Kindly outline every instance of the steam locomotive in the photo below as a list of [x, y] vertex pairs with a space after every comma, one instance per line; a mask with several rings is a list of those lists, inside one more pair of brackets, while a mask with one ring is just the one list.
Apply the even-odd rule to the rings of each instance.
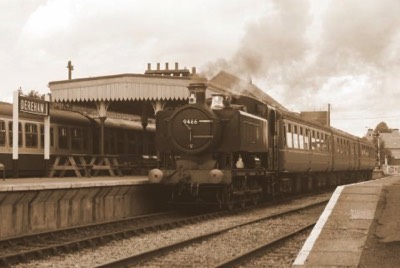
[[164, 185], [172, 189], [172, 203], [214, 205], [231, 208], [236, 205], [245, 206], [248, 202], [257, 203], [262, 199], [273, 198], [279, 195], [304, 192], [352, 182], [370, 179], [375, 163], [374, 145], [365, 139], [359, 138], [334, 128], [305, 119], [298, 114], [274, 107], [260, 100], [248, 96], [216, 94], [206, 100], [206, 83], [194, 83], [189, 85], [189, 103], [175, 110], [159, 111], [156, 116], [156, 148], [159, 153], [160, 168], [151, 170], [148, 176], [150, 182]]

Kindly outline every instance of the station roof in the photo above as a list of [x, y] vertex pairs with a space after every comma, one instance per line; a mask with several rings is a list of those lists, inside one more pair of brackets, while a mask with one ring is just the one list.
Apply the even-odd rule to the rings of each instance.
[[52, 94], [52, 101], [61, 102], [67, 102], [106, 101], [158, 100], [183, 100], [188, 98], [188, 91], [187, 86], [193, 81], [193, 77], [176, 77], [160, 76], [141, 74], [117, 74], [119, 75], [102, 76], [90, 78], [75, 79], [49, 82], [49, 86]]

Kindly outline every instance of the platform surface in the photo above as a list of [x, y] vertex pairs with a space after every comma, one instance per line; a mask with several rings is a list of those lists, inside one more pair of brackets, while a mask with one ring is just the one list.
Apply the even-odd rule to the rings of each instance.
[[294, 262], [293, 267], [400, 267], [400, 176], [395, 176], [361, 183], [338, 187], [306, 242]]
[[4, 180], [0, 180], [0, 192], [19, 191], [42, 190], [57, 189], [74, 188], [97, 187], [119, 186], [128, 185], [147, 184], [148, 180], [147, 176], [132, 176], [100, 177], [83, 177], [79, 178], [75, 177], [49, 178], [21, 178], [17, 179], [11, 178], [7, 178]]

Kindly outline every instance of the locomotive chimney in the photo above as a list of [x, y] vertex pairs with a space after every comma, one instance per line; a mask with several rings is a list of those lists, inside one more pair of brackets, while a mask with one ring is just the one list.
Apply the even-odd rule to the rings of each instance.
[[207, 86], [205, 83], [192, 83], [188, 85], [189, 93], [189, 104], [205, 104], [205, 94]]

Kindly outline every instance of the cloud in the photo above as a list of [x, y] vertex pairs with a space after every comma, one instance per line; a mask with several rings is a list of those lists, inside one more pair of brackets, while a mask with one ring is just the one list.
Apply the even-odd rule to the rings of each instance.
[[[356, 114], [365, 110], [365, 118], [375, 111], [380, 116], [387, 116], [385, 102], [396, 106], [399, 67], [400, 63], [399, 0], [368, 1], [272, 0], [268, 1], [252, 0], [244, 2], [239, 0], [206, 2], [198, 0], [191, 1], [119, 0], [112, 1], [92, 0], [32, 0], [24, 2], [23, 6], [17, 1], [0, 1], [0, 34], [4, 37], [0, 45], [0, 55], [3, 61], [0, 71], [4, 77], [0, 94], [1, 99], [20, 86], [27, 90], [35, 89], [43, 93], [49, 81], [67, 79], [66, 63], [71, 59], [75, 67], [73, 77], [86, 77], [131, 72], [143, 72], [148, 62], [179, 62], [182, 67], [196, 66], [209, 77], [222, 69], [241, 75], [246, 79], [251, 77], [254, 83], [288, 107], [296, 111], [311, 109], [325, 109], [328, 102], [332, 104], [333, 110], [342, 117], [351, 117], [345, 113]], [[338, 120], [337, 125], [349, 131], [359, 131], [361, 122]]]
[[[373, 1], [353, 0], [355, 1], [331, 1], [321, 5], [315, 1], [272, 1], [270, 7], [257, 22], [248, 25], [244, 36], [236, 53], [230, 59], [220, 59], [208, 64], [206, 73], [210, 76], [221, 68], [246, 77], [251, 76], [253, 81], [259, 79], [268, 93], [274, 92], [282, 98], [276, 98], [295, 111], [303, 110], [326, 109], [328, 103], [332, 103], [337, 115], [352, 114], [359, 118], [358, 128], [363, 117], [368, 118], [375, 112], [388, 110], [385, 104], [399, 97], [396, 88], [399, 84], [398, 73], [400, 57], [400, 2], [395, 0]], [[354, 132], [354, 125], [344, 124], [338, 117], [337, 124], [341, 127]]]

